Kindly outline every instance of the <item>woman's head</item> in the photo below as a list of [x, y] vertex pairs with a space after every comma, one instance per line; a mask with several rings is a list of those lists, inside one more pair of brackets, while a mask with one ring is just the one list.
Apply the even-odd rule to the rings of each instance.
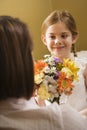
[[[45, 36], [48, 29], [50, 27], [58, 23], [61, 23], [65, 25], [68, 30], [69, 30], [71, 34], [73, 39], [76, 39], [78, 34], [76, 24], [74, 19], [72, 15], [67, 11], [56, 11], [58, 10], [54, 11], [46, 18], [42, 24], [41, 31], [41, 37], [43, 42], [43, 37]], [[72, 49], [73, 52], [75, 48], [74, 49], [73, 43], [72, 45], [73, 49], [72, 47], [73, 51]]]
[[25, 23], [24, 23], [20, 20], [16, 18], [14, 18], [10, 16], [0, 16], [0, 100], [1, 100], [9, 98], [18, 98], [22, 97], [28, 99], [30, 98], [33, 92], [34, 83], [33, 68], [32, 54], [31, 54], [33, 47], [33, 43], [29, 33], [28, 28]]

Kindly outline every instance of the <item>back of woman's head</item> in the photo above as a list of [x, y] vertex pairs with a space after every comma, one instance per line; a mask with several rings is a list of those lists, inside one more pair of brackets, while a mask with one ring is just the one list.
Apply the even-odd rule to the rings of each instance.
[[16, 18], [14, 18], [10, 16], [0, 16], [0, 100], [6, 99], [9, 98], [20, 98], [20, 97], [28, 99], [30, 98], [33, 92], [34, 83], [33, 66], [32, 55], [31, 53], [33, 48], [33, 44], [28, 28], [26, 24], [20, 20]]

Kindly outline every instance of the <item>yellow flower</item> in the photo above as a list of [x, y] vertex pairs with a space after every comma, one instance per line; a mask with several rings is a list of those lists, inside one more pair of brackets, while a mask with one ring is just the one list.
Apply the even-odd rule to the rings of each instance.
[[51, 94], [47, 92], [47, 90], [45, 86], [43, 85], [45, 84], [41, 84], [37, 92], [38, 96], [42, 99], [44, 100], [47, 99], [51, 98]]
[[71, 72], [73, 77], [73, 80], [78, 80], [78, 74], [77, 73], [79, 69], [75, 62], [70, 59], [64, 59], [64, 67], [68, 67], [66, 68], [70, 69]]
[[38, 73], [40, 74], [36, 74], [34, 77], [35, 83], [38, 84], [39, 84], [43, 81], [44, 73]]

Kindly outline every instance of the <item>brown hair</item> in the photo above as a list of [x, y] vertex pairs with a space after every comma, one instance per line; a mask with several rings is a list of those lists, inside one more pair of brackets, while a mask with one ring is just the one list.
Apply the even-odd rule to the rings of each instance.
[[[62, 11], [54, 10], [56, 11], [54, 11], [46, 18], [42, 24], [41, 31], [41, 35], [45, 35], [47, 28], [52, 25], [60, 21], [64, 23], [65, 23], [65, 24], [72, 34], [72, 36], [76, 36], [78, 34], [76, 24], [74, 19], [72, 15], [67, 11], [66, 10]], [[74, 54], [76, 56], [75, 44], [72, 45], [72, 50], [71, 50]]]
[[33, 65], [32, 54], [31, 54], [33, 47], [33, 43], [28, 29], [27, 25], [20, 20], [16, 18], [14, 18], [10, 16], [0, 16], [0, 100], [6, 99], [9, 98], [16, 98], [25, 97], [23, 98], [29, 99], [31, 96], [33, 92], [34, 86], [34, 78]]

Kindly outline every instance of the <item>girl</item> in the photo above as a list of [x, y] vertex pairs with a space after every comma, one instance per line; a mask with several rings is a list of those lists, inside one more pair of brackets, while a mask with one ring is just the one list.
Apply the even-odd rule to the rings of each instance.
[[71, 96], [69, 96], [69, 100], [68, 101], [72, 107], [74, 107], [77, 111], [81, 110], [87, 106], [87, 99], [84, 81], [83, 72], [85, 65], [85, 60], [77, 57], [76, 56], [75, 44], [78, 38], [78, 33], [75, 21], [72, 15], [67, 11], [59, 11], [55, 10], [57, 11], [53, 11], [44, 21], [42, 25], [41, 32], [41, 36], [42, 42], [46, 45], [48, 49], [51, 54], [52, 55], [61, 59], [68, 58], [72, 59], [73, 60], [78, 64], [80, 69], [79, 74], [79, 81], [74, 83], [75, 87]]

